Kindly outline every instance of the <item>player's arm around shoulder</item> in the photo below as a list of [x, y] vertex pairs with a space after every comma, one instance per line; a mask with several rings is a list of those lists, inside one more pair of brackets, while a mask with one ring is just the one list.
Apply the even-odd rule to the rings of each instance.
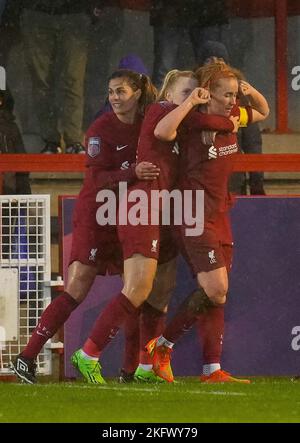
[[155, 137], [161, 140], [168, 141], [176, 140], [175, 139], [177, 135], [177, 130], [179, 126], [183, 120], [187, 115], [195, 106], [207, 103], [210, 98], [209, 92], [205, 88], [196, 87], [191, 93], [184, 101], [169, 112], [159, 121], [155, 128], [154, 133]]

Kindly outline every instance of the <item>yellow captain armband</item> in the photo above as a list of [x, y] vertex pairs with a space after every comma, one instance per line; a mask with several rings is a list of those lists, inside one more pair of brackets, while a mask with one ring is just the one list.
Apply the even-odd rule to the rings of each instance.
[[245, 107], [239, 107], [240, 112], [239, 127], [247, 127], [249, 119], [248, 114], [248, 113]]

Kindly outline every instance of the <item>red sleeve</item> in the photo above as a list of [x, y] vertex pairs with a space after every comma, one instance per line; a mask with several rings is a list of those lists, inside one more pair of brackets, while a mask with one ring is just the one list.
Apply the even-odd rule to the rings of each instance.
[[118, 187], [119, 182], [125, 182], [129, 183], [133, 182], [136, 178], [135, 169], [136, 164], [131, 164], [128, 169], [120, 170], [121, 169], [113, 170], [106, 170], [100, 169], [102, 168], [98, 166], [94, 166], [89, 167], [89, 174], [90, 174], [94, 184], [97, 189], [114, 189]]
[[144, 132], [149, 133], [149, 131], [153, 132], [154, 129], [160, 120], [166, 115], [176, 108], [178, 106], [171, 103], [164, 101], [163, 102], [159, 102], [151, 104], [148, 108], [146, 112], [142, 127], [141, 134], [146, 133]]
[[248, 124], [251, 124], [253, 119], [252, 108], [251, 106], [245, 106], [246, 110], [248, 114]]
[[234, 131], [234, 124], [229, 118], [219, 115], [206, 114], [198, 111], [192, 111], [184, 118], [183, 123], [184, 127], [188, 129], [193, 129], [197, 128], [200, 130], [208, 130], [230, 132]]
[[105, 131], [101, 131], [101, 127], [93, 124], [87, 132], [85, 140], [86, 150], [86, 165], [88, 169], [87, 174], [89, 174], [93, 184], [98, 189], [115, 189], [120, 181], [132, 182], [136, 178], [135, 169], [135, 164], [130, 164], [126, 169], [118, 167], [114, 164], [113, 151], [110, 144], [105, 139], [107, 135]]

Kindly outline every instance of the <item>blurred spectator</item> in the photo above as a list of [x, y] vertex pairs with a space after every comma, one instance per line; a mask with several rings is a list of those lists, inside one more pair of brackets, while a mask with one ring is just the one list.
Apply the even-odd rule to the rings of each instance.
[[[242, 128], [238, 131], [238, 141], [239, 147], [243, 153], [250, 154], [262, 154], [262, 138], [260, 129], [258, 123], [251, 123], [248, 127]], [[264, 176], [263, 172], [249, 172], [249, 190], [251, 195], [265, 195], [264, 184]], [[232, 175], [230, 183], [230, 188], [231, 192], [238, 194], [247, 194], [247, 178], [246, 174], [237, 172]]]
[[[34, 251], [34, 246], [37, 236], [36, 231], [38, 228], [33, 225], [30, 233], [28, 226], [29, 225], [30, 209], [21, 206], [16, 200], [12, 200], [9, 204], [2, 201], [1, 210], [1, 245], [0, 252], [3, 259], [14, 259], [18, 258], [29, 259], [29, 251]], [[0, 154], [25, 154], [26, 152], [20, 131], [15, 121], [15, 117], [13, 113], [14, 102], [10, 92], [6, 91], [0, 91]], [[16, 195], [31, 194], [31, 190], [29, 178], [29, 174], [22, 172], [6, 172], [2, 174], [1, 193], [7, 195]], [[25, 266], [21, 266], [19, 270], [20, 282], [20, 297], [27, 297], [29, 289], [35, 291], [35, 285], [34, 281], [36, 280], [35, 267]], [[36, 292], [33, 292], [33, 297], [36, 298]]]
[[[238, 132], [238, 142], [240, 151], [247, 154], [262, 154], [262, 137], [258, 123], [251, 123], [248, 127], [240, 128]], [[210, 41], [205, 42], [202, 49], [203, 64], [213, 62], [217, 59], [220, 59], [229, 64], [229, 57], [227, 49], [223, 43], [209, 40]], [[236, 194], [247, 194], [247, 178], [245, 173], [237, 172], [232, 174], [229, 186], [230, 187], [230, 191]], [[264, 186], [264, 176], [263, 172], [249, 172], [249, 182], [250, 194], [255, 195], [265, 195]]]
[[1, 23], [1, 19], [3, 11], [5, 6], [6, 0], [0, 0], [0, 21]]
[[[90, 28], [89, 37], [89, 45], [85, 84], [85, 100], [83, 128], [84, 132], [88, 128], [93, 120], [95, 115], [99, 108], [99, 104], [104, 102], [107, 94], [106, 81], [114, 67], [112, 64], [112, 59], [114, 51], [121, 44], [126, 44], [126, 42], [121, 42], [121, 38], [124, 26], [124, 11], [120, 6], [120, 0], [109, 0], [102, 2], [102, 8], [95, 7], [93, 17], [93, 24]], [[100, 1], [97, 5], [100, 6]]]
[[21, 16], [21, 33], [24, 41], [25, 59], [31, 75], [33, 91], [33, 97], [38, 114], [41, 135], [45, 142], [43, 153], [58, 153], [62, 151], [61, 147], [64, 142], [66, 153], [85, 153], [82, 143], [82, 128], [84, 93], [84, 85], [87, 56], [88, 33], [91, 20], [89, 16], [94, 9], [95, 5], [102, 2], [78, 0], [54, 0], [50, 2], [45, 0], [22, 0], [23, 9]]
[[149, 75], [148, 69], [146, 67], [143, 61], [138, 55], [134, 54], [129, 54], [121, 58], [118, 67], [120, 69], [128, 69], [132, 70], [141, 74]]
[[[17, 126], [13, 112], [13, 99], [8, 91], [0, 91], [0, 154], [15, 153], [23, 154], [26, 153], [21, 135], [18, 126]], [[29, 173], [19, 173], [7, 172], [3, 174], [3, 185], [2, 194], [31, 194], [31, 190], [29, 180]]]
[[21, 0], [0, 0], [0, 66], [6, 67], [8, 59], [9, 53], [13, 45], [17, 43], [20, 39], [19, 21], [21, 9]]
[[221, 36], [222, 26], [228, 22], [228, 10], [226, 4], [226, 0], [191, 0], [187, 1], [177, 0], [153, 0], [150, 12], [150, 23], [153, 27], [154, 37], [154, 59], [153, 74], [152, 78], [155, 85], [159, 88], [166, 73], [171, 70], [178, 67], [178, 60], [180, 45], [188, 33], [194, 52], [198, 65], [203, 63], [202, 47], [204, 42], [208, 40], [212, 40], [221, 41]]

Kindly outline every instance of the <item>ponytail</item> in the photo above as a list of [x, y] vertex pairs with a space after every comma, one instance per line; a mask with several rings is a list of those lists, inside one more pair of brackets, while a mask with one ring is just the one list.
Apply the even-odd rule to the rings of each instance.
[[127, 69], [119, 69], [113, 72], [109, 78], [108, 81], [115, 78], [122, 78], [126, 79], [128, 83], [134, 91], [141, 89], [141, 95], [138, 102], [139, 106], [139, 112], [143, 115], [145, 111], [146, 106], [151, 103], [155, 101], [157, 97], [157, 90], [147, 75], [138, 73], [134, 71]]
[[141, 114], [144, 114], [146, 106], [154, 102], [157, 98], [158, 92], [156, 88], [153, 84], [151, 80], [148, 76], [144, 74], [140, 74], [141, 87], [142, 93], [139, 101], [140, 111]]

